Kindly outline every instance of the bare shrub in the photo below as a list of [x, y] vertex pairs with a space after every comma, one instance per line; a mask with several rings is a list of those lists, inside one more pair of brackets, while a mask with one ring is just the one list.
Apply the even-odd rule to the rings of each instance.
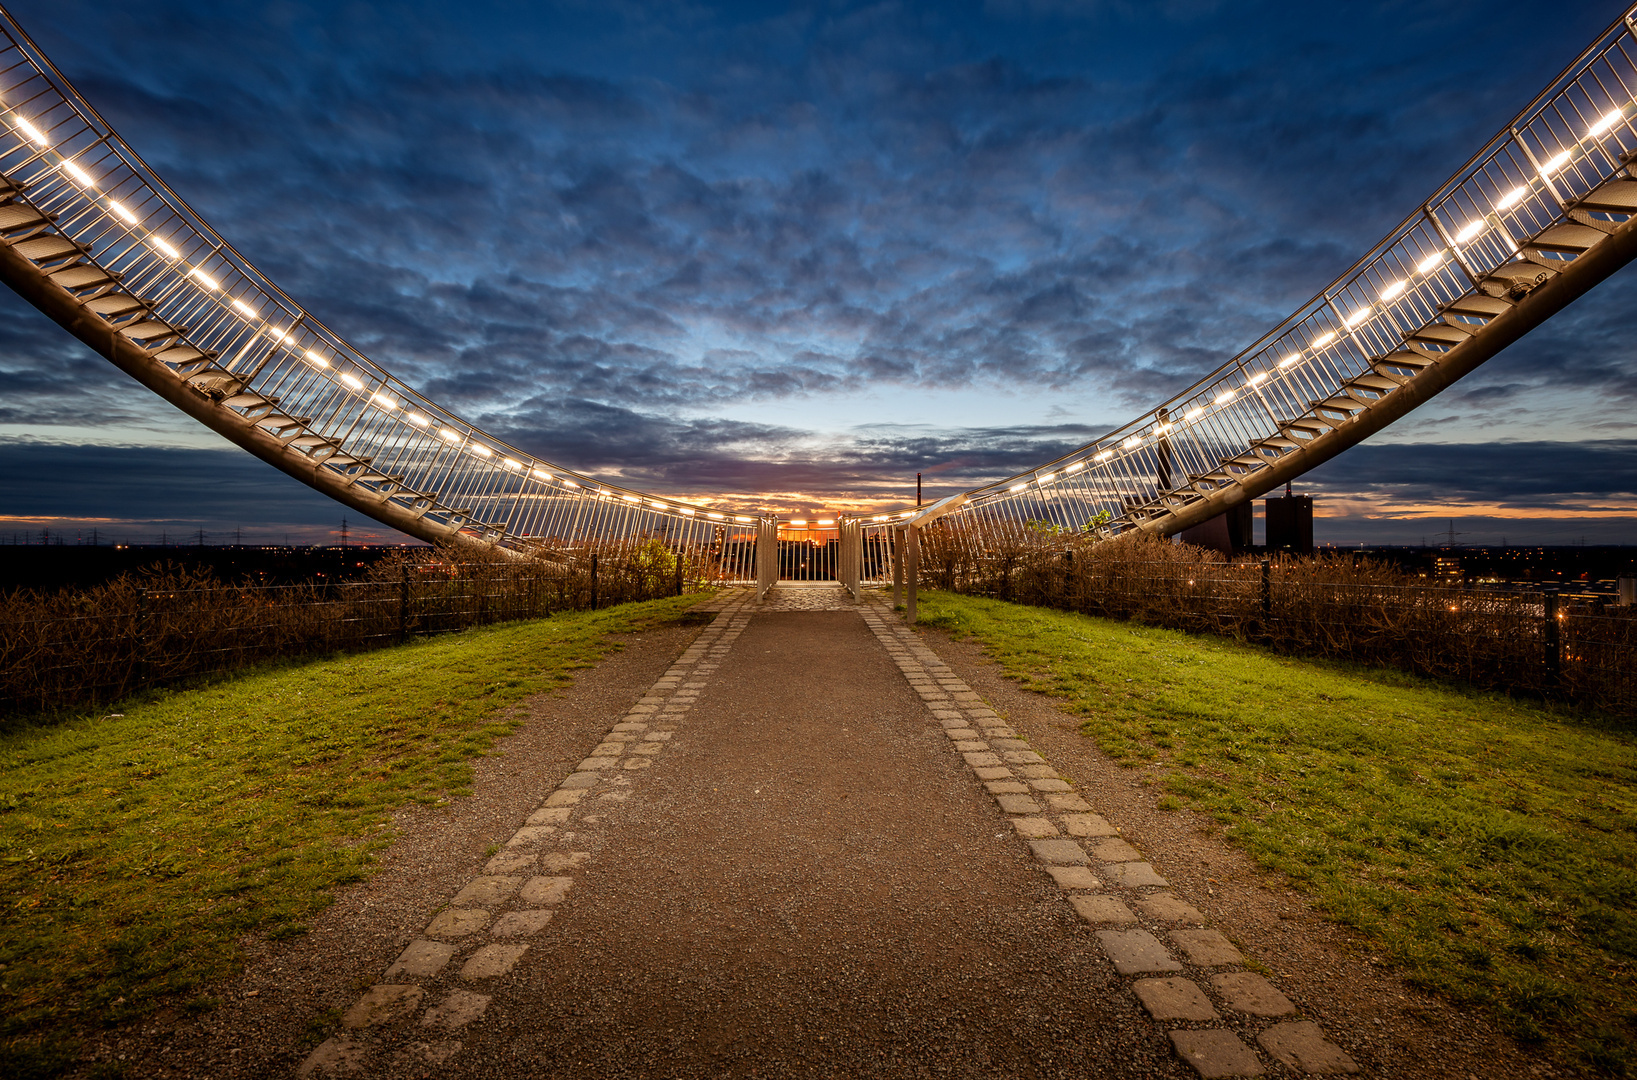
[[1286, 653], [1342, 659], [1459, 680], [1512, 693], [1556, 697], [1627, 715], [1637, 715], [1637, 611], [1562, 606], [1549, 618], [1547, 598], [1540, 593], [1475, 590], [1456, 582], [1428, 581], [1384, 563], [1343, 554], [1232, 561], [1217, 552], [1132, 533], [1110, 541], [1022, 521], [943, 521], [923, 534], [921, 579], [927, 586], [1257, 642]]

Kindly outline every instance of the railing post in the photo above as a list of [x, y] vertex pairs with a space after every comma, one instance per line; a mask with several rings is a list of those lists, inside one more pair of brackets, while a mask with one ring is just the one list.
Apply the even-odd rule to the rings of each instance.
[[1271, 574], [1271, 561], [1265, 558], [1261, 562], [1261, 607], [1265, 631], [1271, 633], [1272, 607]]
[[590, 606], [592, 610], [597, 610], [598, 606], [598, 554], [594, 550], [591, 555], [590, 576]]
[[679, 547], [675, 554], [675, 595], [679, 597], [683, 595], [684, 574], [683, 571], [683, 557], [681, 548]]
[[889, 530], [890, 555], [893, 571], [893, 604], [895, 608], [904, 601], [905, 576], [903, 563], [905, 542], [903, 527], [894, 527]]
[[907, 605], [906, 618], [908, 623], [914, 625], [918, 618], [917, 600], [918, 596], [919, 562], [919, 527], [913, 524], [906, 527], [908, 561], [906, 567]]
[[409, 589], [409, 576], [407, 566], [403, 566], [401, 570], [401, 577], [399, 593], [398, 641], [401, 645], [407, 639], [408, 623]]
[[1561, 672], [1561, 644], [1560, 623], [1562, 616], [1560, 595], [1557, 589], [1548, 589], [1544, 595], [1544, 609], [1545, 621], [1543, 629], [1544, 661], [1545, 677], [1549, 688], [1556, 687], [1560, 680]]

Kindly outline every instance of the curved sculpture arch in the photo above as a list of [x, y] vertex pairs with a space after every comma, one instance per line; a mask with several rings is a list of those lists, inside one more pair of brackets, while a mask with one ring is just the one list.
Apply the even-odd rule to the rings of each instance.
[[[526, 551], [635, 536], [661, 536], [677, 546], [719, 542], [728, 528], [774, 537], [771, 520], [713, 510], [595, 480], [512, 448], [423, 397], [345, 342], [269, 281], [165, 184], [71, 86], [8, 14], [0, 9], [0, 279], [98, 353], [195, 420], [338, 502], [423, 541], [487, 543]], [[1352, 268], [1250, 348], [1172, 399], [1056, 461], [921, 509], [840, 521], [843, 536], [950, 515], [969, 520], [1036, 520], [1107, 536], [1130, 530], [1172, 535], [1285, 483], [1401, 418], [1637, 256], [1637, 22], [1630, 12], [1598, 38], [1497, 136]], [[842, 559], [855, 586], [864, 566], [856, 553]]]

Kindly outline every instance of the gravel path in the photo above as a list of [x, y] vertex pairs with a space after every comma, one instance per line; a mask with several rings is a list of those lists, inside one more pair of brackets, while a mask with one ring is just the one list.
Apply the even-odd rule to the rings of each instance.
[[556, 697], [530, 702], [525, 728], [480, 768], [475, 796], [437, 813], [407, 813], [384, 873], [345, 894], [305, 941], [260, 947], [224, 1010], [198, 1021], [169, 1017], [107, 1041], [102, 1056], [127, 1058], [139, 1076], [1082, 1077], [1292, 1076], [1362, 1068], [1365, 1076], [1553, 1075], [1480, 1024], [1402, 987], [1361, 960], [1357, 947], [1185, 814], [1160, 814], [1139, 775], [1109, 764], [1050, 703], [1005, 681], [972, 645], [912, 634], [879, 602], [857, 605], [837, 590], [790, 589], [756, 604], [743, 592], [718, 599], [719, 618], [695, 640], [683, 629], [648, 635]]

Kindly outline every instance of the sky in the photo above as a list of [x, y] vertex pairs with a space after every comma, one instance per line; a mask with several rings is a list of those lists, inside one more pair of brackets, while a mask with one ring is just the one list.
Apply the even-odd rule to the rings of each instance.
[[[1177, 0], [980, 0], [970, 3], [364, 3], [10, 0], [8, 9], [82, 93], [169, 184], [295, 300], [373, 359], [463, 418], [547, 461], [657, 493], [788, 511], [873, 509], [912, 500], [918, 470], [934, 498], [1047, 461], [1129, 419], [1213, 370], [1319, 291], [1427, 197], [1618, 14], [1618, 6], [1411, 0], [1333, 5]], [[1316, 499], [1320, 543], [1414, 543], [1454, 529], [1466, 543], [1637, 543], [1636, 268], [1627, 268], [1415, 414], [1297, 482]], [[40, 533], [149, 541], [164, 536], [320, 541], [338, 531], [344, 510], [187, 420], [12, 295], [0, 289], [0, 539]], [[352, 538], [402, 539], [352, 516]]]

